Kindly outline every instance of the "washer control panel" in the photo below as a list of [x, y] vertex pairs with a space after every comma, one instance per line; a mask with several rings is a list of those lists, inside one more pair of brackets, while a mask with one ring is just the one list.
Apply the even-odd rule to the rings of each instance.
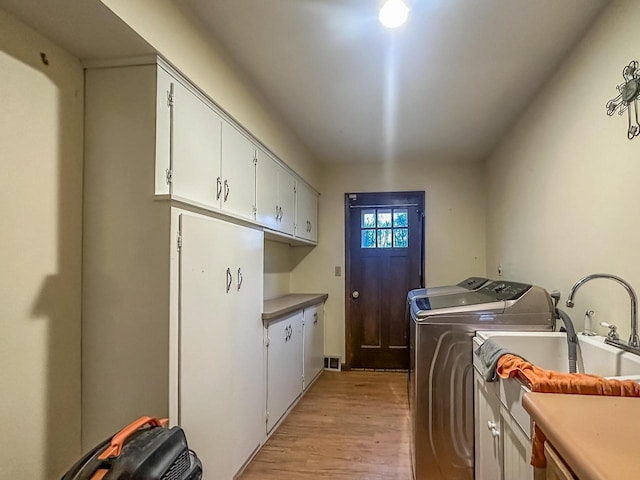
[[457, 284], [457, 286], [462, 287], [468, 290], [475, 290], [490, 281], [486, 278], [476, 277], [470, 277]]
[[487, 284], [479, 291], [496, 298], [494, 299], [503, 301], [510, 300], [515, 300], [519, 298], [531, 288], [531, 284], [524, 284], [515, 282], [501, 281], [496, 281]]

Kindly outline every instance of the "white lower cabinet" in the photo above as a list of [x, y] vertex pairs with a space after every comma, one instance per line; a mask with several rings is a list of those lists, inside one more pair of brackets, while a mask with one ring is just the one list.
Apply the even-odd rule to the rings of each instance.
[[534, 467], [530, 464], [531, 454], [531, 440], [523, 431], [507, 409], [501, 405], [500, 413], [502, 425], [503, 473], [505, 479], [524, 480], [534, 480]]
[[500, 419], [500, 402], [495, 393], [496, 383], [486, 383], [474, 370], [474, 403], [475, 433], [475, 480], [485, 479], [490, 480], [502, 479], [501, 417]]
[[304, 357], [303, 364], [303, 389], [306, 390], [321, 372], [324, 367], [324, 309], [323, 304], [319, 304], [304, 309], [303, 316]]
[[264, 392], [262, 344], [263, 340], [263, 327], [259, 319], [262, 304], [260, 294], [262, 287], [262, 232], [217, 220], [182, 214], [180, 220], [180, 234], [183, 242], [180, 251], [180, 339], [179, 422], [187, 434], [189, 445], [202, 460], [206, 479], [231, 479], [259, 447], [265, 438], [264, 426]]
[[485, 382], [480, 373], [474, 368], [474, 416], [475, 450], [475, 480], [493, 480], [497, 479], [512, 480], [533, 480], [538, 476], [535, 468], [530, 464], [531, 454], [530, 420], [523, 418], [519, 411], [514, 414], [511, 410], [519, 401], [518, 394], [519, 384], [510, 383], [506, 385], [503, 381]]
[[266, 350], [267, 374], [267, 412], [266, 433], [271, 432], [287, 413], [291, 407], [300, 396], [318, 377], [324, 368], [324, 302], [310, 305], [270, 321], [266, 326], [267, 332]]
[[267, 329], [268, 340], [267, 359], [267, 432], [271, 431], [292, 404], [302, 392], [303, 348], [302, 326], [303, 316], [302, 311], [298, 311], [270, 322]]

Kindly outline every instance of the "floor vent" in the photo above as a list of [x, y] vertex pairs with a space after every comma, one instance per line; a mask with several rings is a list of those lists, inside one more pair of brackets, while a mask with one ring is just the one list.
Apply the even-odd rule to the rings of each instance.
[[325, 370], [336, 371], [341, 371], [341, 366], [340, 357], [331, 357], [333, 356], [326, 357], [325, 355], [324, 360], [324, 368]]

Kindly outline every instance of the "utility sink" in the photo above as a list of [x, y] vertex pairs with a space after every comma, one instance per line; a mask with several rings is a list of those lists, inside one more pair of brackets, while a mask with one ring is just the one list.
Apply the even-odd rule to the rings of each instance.
[[[474, 340], [474, 350], [490, 336], [496, 343], [540, 368], [562, 372], [568, 372], [568, 350], [565, 332], [532, 332], [478, 331]], [[578, 372], [598, 375], [604, 377], [640, 381], [640, 356], [622, 350], [604, 343], [604, 336], [586, 336], [578, 334], [577, 368]], [[500, 401], [510, 412], [522, 429], [530, 438], [531, 430], [529, 415], [522, 406], [521, 400], [523, 395], [530, 390], [517, 379], [500, 380], [498, 383]], [[475, 352], [473, 358], [474, 367], [482, 374], [484, 370]]]

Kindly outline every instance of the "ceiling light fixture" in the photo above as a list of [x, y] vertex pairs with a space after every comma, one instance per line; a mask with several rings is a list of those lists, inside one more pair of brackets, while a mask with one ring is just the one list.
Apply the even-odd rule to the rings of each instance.
[[410, 10], [403, 0], [387, 0], [380, 9], [379, 14], [379, 20], [386, 28], [395, 28], [400, 26], [406, 22]]

